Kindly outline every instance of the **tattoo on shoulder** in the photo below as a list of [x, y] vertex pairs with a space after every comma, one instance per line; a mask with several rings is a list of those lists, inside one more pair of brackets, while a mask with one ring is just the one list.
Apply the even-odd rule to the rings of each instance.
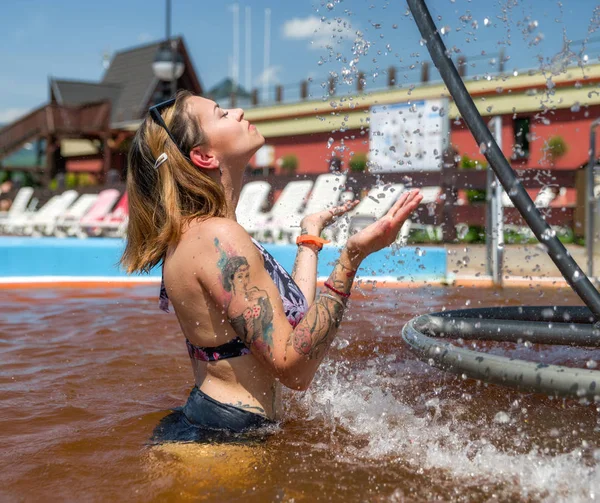
[[256, 286], [251, 285], [250, 272], [250, 266], [246, 257], [238, 255], [234, 252], [225, 250], [216, 237], [214, 242], [219, 254], [219, 259], [217, 263], [220, 273], [220, 280], [226, 295], [227, 306], [230, 317], [229, 321], [238, 335], [249, 347], [253, 345], [262, 353], [272, 355], [273, 339], [273, 312], [272, 305], [266, 291], [260, 289]]

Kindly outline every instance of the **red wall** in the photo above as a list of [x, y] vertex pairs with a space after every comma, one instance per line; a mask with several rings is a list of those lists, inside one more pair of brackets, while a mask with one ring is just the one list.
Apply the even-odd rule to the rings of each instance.
[[[530, 117], [530, 154], [528, 159], [511, 161], [514, 168], [549, 168], [550, 164], [544, 157], [544, 141], [553, 136], [560, 135], [566, 141], [568, 152], [556, 162], [555, 169], [574, 169], [587, 163], [589, 144], [589, 133], [591, 122], [600, 115], [600, 106], [582, 107], [576, 113], [568, 109], [515, 115], [507, 115], [503, 117], [503, 152], [509, 160], [512, 155], [514, 141], [513, 132], [513, 117]], [[292, 153], [296, 155], [299, 163], [297, 174], [327, 172], [329, 160], [333, 154], [343, 159], [346, 168], [350, 152], [369, 152], [369, 130], [350, 130], [340, 133], [324, 133], [269, 139], [268, 144], [275, 147], [275, 160]], [[461, 155], [465, 154], [474, 159], [485, 160], [484, 156], [479, 152], [479, 148], [463, 121], [451, 120], [451, 142]], [[600, 155], [600, 130], [597, 139], [597, 151]], [[329, 137], [335, 139], [329, 149], [327, 146]]]
[[[549, 111], [545, 114], [537, 113], [514, 115], [518, 117], [530, 117], [530, 154], [528, 159], [512, 161], [513, 167], [528, 168], [549, 168], [550, 164], [544, 151], [544, 144], [547, 139], [553, 136], [562, 136], [567, 146], [567, 153], [555, 163], [554, 169], [574, 169], [586, 163], [588, 158], [590, 126], [593, 120], [600, 117], [600, 106], [582, 107], [576, 113], [568, 109]], [[451, 125], [451, 141], [460, 154], [466, 154], [473, 159], [484, 160], [484, 156], [479, 152], [479, 148], [463, 121], [453, 121]], [[513, 115], [503, 116], [502, 138], [504, 154], [509, 160], [512, 156], [514, 143], [513, 122]], [[600, 134], [597, 134], [596, 145], [597, 151], [600, 155]]]
[[[362, 136], [360, 130], [354, 130], [341, 133], [324, 133], [268, 139], [267, 143], [275, 147], [275, 160], [292, 153], [298, 157], [298, 167], [297, 174], [319, 173], [328, 172], [329, 161], [333, 155], [341, 158], [344, 162], [343, 169], [347, 168], [347, 164], [351, 153], [368, 152], [369, 148], [369, 134], [367, 129]], [[330, 148], [327, 147], [329, 138], [334, 140]], [[276, 173], [281, 172], [277, 166]]]

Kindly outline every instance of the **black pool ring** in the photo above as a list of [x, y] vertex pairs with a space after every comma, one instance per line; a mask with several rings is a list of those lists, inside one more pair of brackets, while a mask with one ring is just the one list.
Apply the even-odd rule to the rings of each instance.
[[600, 347], [600, 331], [593, 323], [594, 317], [587, 307], [546, 306], [542, 307], [506, 307], [457, 310], [418, 316], [409, 321], [403, 328], [402, 337], [419, 358], [439, 368], [472, 378], [525, 391], [536, 392], [554, 396], [594, 399], [600, 395], [600, 371], [549, 364], [490, 354], [460, 347], [439, 338], [510, 342], [516, 343], [527, 342], [553, 345], [557, 344], [590, 347]]

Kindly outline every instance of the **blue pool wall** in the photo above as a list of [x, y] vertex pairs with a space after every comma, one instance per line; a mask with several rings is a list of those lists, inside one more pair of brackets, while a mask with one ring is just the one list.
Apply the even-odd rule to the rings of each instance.
[[[12, 278], [55, 277], [84, 278], [127, 278], [127, 274], [119, 267], [118, 263], [125, 244], [122, 239], [100, 238], [81, 239], [69, 238], [0, 237], [0, 278], [6, 281]], [[387, 248], [371, 255], [362, 263], [357, 276], [365, 278], [377, 277], [400, 281], [423, 280], [445, 280], [447, 275], [446, 264], [446, 252], [443, 248], [409, 246], [396, 249]], [[263, 245], [281, 264], [288, 272], [292, 270], [297, 249], [296, 245], [281, 245], [267, 244]], [[319, 255], [318, 274], [320, 278], [329, 276], [340, 250], [335, 247], [325, 246]], [[152, 270], [149, 276], [153, 278], [160, 278], [160, 269], [157, 267]]]

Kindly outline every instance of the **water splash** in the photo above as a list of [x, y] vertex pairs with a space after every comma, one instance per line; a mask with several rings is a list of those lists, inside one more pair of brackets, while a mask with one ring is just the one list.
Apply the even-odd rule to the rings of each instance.
[[[393, 375], [396, 355], [389, 355], [372, 362], [363, 370], [350, 370], [344, 362], [325, 362], [310, 390], [298, 399], [305, 410], [309, 420], [322, 419], [332, 432], [340, 428], [361, 440], [345, 447], [337, 456], [339, 460], [398, 462], [408, 465], [418, 473], [429, 470], [443, 480], [452, 479], [459, 487], [468, 484], [499, 484], [516, 489], [522, 498], [546, 501], [587, 501], [600, 492], [600, 468], [593, 453], [599, 450], [590, 445], [583, 446], [593, 454], [584, 456], [583, 448], [576, 448], [559, 453], [554, 453], [529, 441], [516, 416], [527, 417], [527, 408], [521, 406], [519, 399], [513, 402], [510, 410], [491, 411], [490, 419], [496, 426], [491, 429], [485, 418], [479, 420], [469, 419], [468, 403], [473, 399], [469, 394], [463, 394], [462, 400], [432, 396], [425, 389], [420, 401], [410, 404], [402, 400], [401, 388], [410, 382], [410, 375]], [[503, 436], [505, 445], [498, 445], [497, 438]], [[560, 437], [560, 430], [555, 427], [556, 437]], [[402, 365], [410, 367], [413, 363], [407, 362]]]

